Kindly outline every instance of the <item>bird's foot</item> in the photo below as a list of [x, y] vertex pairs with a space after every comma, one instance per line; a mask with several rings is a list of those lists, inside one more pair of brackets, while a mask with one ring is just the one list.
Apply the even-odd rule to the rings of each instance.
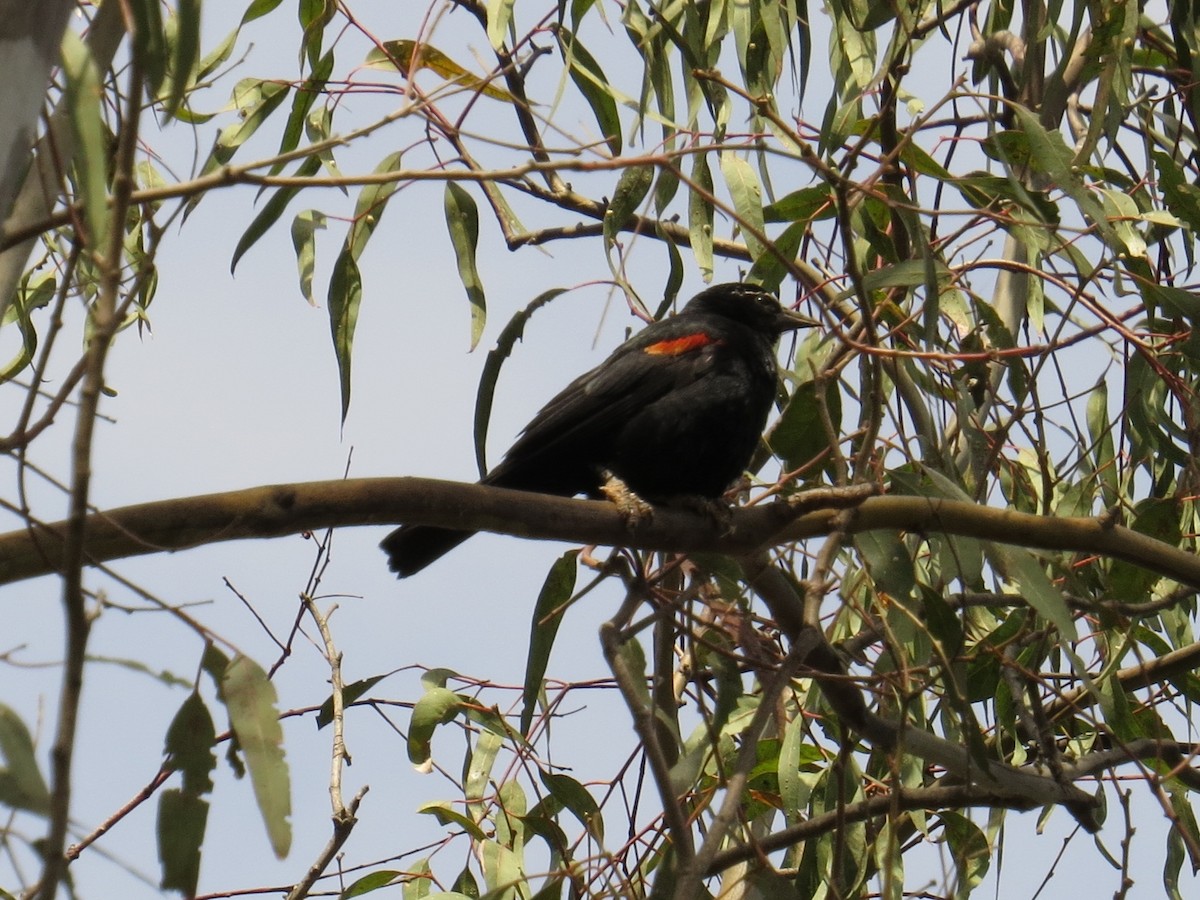
[[604, 480], [600, 489], [605, 498], [616, 505], [627, 528], [631, 530], [644, 521], [649, 522], [653, 517], [653, 506], [639, 496], [623, 481], [612, 472], [604, 471]]
[[735, 507], [718, 498], [717, 499], [693, 495], [677, 497], [676, 502], [678, 506], [704, 516], [720, 529], [720, 534], [725, 537], [733, 531], [733, 514]]

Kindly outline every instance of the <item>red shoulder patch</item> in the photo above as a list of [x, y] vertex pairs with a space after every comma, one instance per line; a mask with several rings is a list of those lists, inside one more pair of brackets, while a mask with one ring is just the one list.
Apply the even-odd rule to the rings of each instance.
[[685, 336], [659, 341], [644, 348], [644, 352], [651, 355], [678, 356], [705, 346], [723, 343], [721, 340], [705, 332], [696, 332]]

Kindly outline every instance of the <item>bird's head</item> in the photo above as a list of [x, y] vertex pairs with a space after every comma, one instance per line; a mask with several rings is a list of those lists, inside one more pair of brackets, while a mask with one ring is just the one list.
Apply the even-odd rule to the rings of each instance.
[[777, 298], [760, 286], [746, 283], [725, 283], [712, 286], [697, 294], [685, 307], [686, 311], [719, 315], [748, 326], [758, 331], [777, 335], [804, 327], [818, 327], [819, 322], [782, 306]]

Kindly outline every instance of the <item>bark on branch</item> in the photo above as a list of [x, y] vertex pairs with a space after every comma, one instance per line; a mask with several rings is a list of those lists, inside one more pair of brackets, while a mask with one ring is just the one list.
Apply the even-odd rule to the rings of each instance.
[[[1100, 519], [1044, 517], [957, 501], [903, 496], [866, 496], [869, 488], [821, 489], [735, 511], [728, 526], [688, 510], [659, 508], [653, 518], [630, 528], [611, 503], [562, 498], [487, 486], [408, 477], [283, 484], [140, 504], [91, 514], [85, 522], [84, 555], [91, 565], [133, 556], [177, 551], [223, 541], [278, 537], [331, 527], [420, 523], [562, 541], [673, 551], [715, 552], [744, 556], [771, 545], [823, 536], [840, 527], [848, 533], [882, 530], [956, 534], [1038, 549], [1102, 555], [1125, 560], [1184, 584], [1200, 588], [1200, 556]], [[0, 536], [0, 585], [61, 571], [63, 523], [38, 523]], [[853, 512], [839, 523], [836, 517], [849, 508]]]

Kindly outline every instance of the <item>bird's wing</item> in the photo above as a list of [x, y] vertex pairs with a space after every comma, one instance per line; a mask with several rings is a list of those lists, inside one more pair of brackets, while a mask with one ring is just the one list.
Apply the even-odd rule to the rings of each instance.
[[675, 319], [650, 326], [621, 346], [600, 365], [571, 382], [536, 414], [489, 478], [504, 477], [516, 467], [537, 466], [540, 459], [550, 459], [575, 447], [594, 446], [601, 455], [604, 443], [622, 422], [667, 394], [698, 379], [706, 369], [699, 359], [703, 348], [715, 342], [700, 321], [685, 327]]

